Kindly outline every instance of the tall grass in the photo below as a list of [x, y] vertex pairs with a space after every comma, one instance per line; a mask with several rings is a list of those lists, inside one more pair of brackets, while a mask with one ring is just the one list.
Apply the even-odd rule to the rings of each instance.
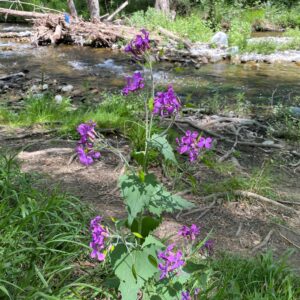
[[287, 257], [283, 257], [278, 259], [274, 258], [271, 252], [250, 259], [240, 258], [236, 256], [224, 255], [210, 264], [215, 274], [215, 283], [214, 296], [206, 299], [221, 300], [295, 300], [300, 298], [300, 278], [296, 276], [286, 262]]
[[102, 267], [85, 270], [80, 264], [88, 261], [88, 241], [89, 237], [88, 228], [89, 220], [92, 214], [89, 209], [75, 198], [58, 191], [42, 191], [32, 186], [36, 182], [36, 178], [21, 173], [17, 164], [13, 158], [1, 156], [0, 161], [0, 299], [84, 299], [83, 295], [87, 295], [88, 299], [92, 299], [97, 295], [103, 295], [101, 289], [93, 285], [95, 275], [98, 281], [107, 273]]

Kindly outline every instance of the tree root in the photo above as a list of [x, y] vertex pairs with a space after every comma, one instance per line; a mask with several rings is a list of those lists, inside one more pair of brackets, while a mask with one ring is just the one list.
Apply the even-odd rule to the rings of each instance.
[[273, 228], [271, 231], [270, 229], [270, 231], [262, 242], [253, 248], [252, 249], [251, 251], [252, 253], [255, 252], [260, 249], [267, 245], [274, 232]]

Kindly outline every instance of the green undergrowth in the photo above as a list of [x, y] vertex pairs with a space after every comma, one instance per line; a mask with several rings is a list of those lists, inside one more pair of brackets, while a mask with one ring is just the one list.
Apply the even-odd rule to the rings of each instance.
[[[214, 270], [216, 277], [216, 294], [210, 299], [219, 300], [295, 300], [300, 298], [300, 279], [293, 274], [287, 263], [287, 255], [279, 259], [273, 257], [272, 252], [267, 253], [250, 259], [241, 258], [237, 256], [234, 257], [226, 254], [222, 255], [219, 259], [212, 261], [212, 269]], [[207, 299], [211, 298], [203, 298]]]
[[129, 96], [125, 98], [121, 95], [107, 93], [102, 95], [101, 103], [90, 106], [82, 105], [78, 107], [74, 107], [66, 97], [61, 103], [56, 103], [53, 95], [47, 94], [42, 97], [38, 97], [32, 96], [25, 99], [23, 108], [19, 111], [13, 111], [8, 107], [2, 106], [0, 109], [0, 123], [4, 125], [17, 126], [21, 126], [42, 125], [50, 127], [57, 127], [60, 133], [72, 133], [78, 124], [92, 120], [96, 122], [99, 129], [103, 128], [124, 129], [127, 121], [132, 120], [141, 108], [141, 101], [139, 97], [133, 97]]
[[192, 42], [201, 41], [205, 42], [209, 41], [213, 34], [213, 31], [209, 27], [207, 23], [197, 14], [192, 14], [187, 17], [183, 17], [179, 16], [173, 21], [158, 12], [154, 8], [150, 8], [145, 12], [141, 11], [134, 13], [128, 21], [129, 24], [141, 28], [146, 28], [149, 30], [157, 30], [158, 27], [162, 27], [173, 32], [178, 34], [183, 37], [189, 38]]
[[[77, 199], [56, 189], [47, 190], [33, 186], [39, 183], [37, 175], [21, 173], [18, 165], [13, 157], [1, 156], [0, 161], [0, 299], [51, 299], [55, 300], [62, 299], [84, 299], [83, 295], [88, 295], [89, 300], [98, 295], [103, 295], [99, 283], [107, 271], [104, 266], [99, 265], [94, 269], [84, 267], [84, 263], [88, 263], [89, 257], [88, 238], [89, 240], [88, 225], [92, 214], [91, 210]], [[97, 276], [97, 285], [92, 279]]]
[[[1, 155], [0, 163], [0, 299], [26, 299], [34, 300], [47, 299], [51, 300], [118, 299], [117, 293], [110, 287], [106, 279], [111, 277], [110, 266], [104, 263], [92, 262], [89, 258], [89, 239], [88, 226], [90, 218], [95, 214], [85, 205], [75, 198], [57, 189], [52, 189], [51, 192], [39, 187], [41, 183], [37, 175], [21, 173], [16, 159]], [[296, 300], [300, 295], [299, 280], [287, 265], [285, 259], [274, 259], [270, 252], [250, 259], [241, 258], [236, 255], [226, 254], [203, 261], [207, 269], [203, 274], [199, 273], [199, 282], [206, 282], [201, 290], [201, 299], [214, 300], [250, 299], [283, 300]]]

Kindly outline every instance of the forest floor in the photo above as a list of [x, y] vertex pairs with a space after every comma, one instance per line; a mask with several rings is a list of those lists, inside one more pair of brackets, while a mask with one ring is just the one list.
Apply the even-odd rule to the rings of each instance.
[[[270, 154], [260, 149], [245, 146], [239, 159], [239, 168], [242, 173], [250, 178], [254, 167], [258, 167], [261, 173], [254, 178], [253, 185], [261, 186], [268, 180], [274, 194], [279, 195], [281, 200], [295, 202], [294, 207], [298, 214], [260, 202], [243, 198], [235, 199], [229, 199], [226, 195], [217, 198], [204, 196], [196, 192], [189, 193], [189, 189], [184, 192], [184, 197], [194, 202], [196, 206], [204, 209], [185, 215], [167, 215], [156, 234], [161, 237], [166, 237], [176, 233], [179, 227], [184, 224], [196, 224], [203, 227], [203, 232], [210, 233], [215, 242], [216, 253], [227, 251], [245, 256], [249, 256], [268, 249], [272, 250], [277, 257], [283, 254], [289, 249], [294, 249], [289, 259], [290, 263], [293, 267], [300, 265], [300, 187], [299, 174], [283, 165], [274, 164], [271, 171], [272, 175], [266, 181], [264, 173], [265, 165], [272, 159], [279, 162], [280, 151], [276, 150]], [[41, 181], [42, 188], [51, 189], [58, 187], [72, 194], [93, 207], [97, 214], [104, 215], [108, 221], [111, 217], [119, 218], [125, 216], [125, 208], [117, 187], [118, 178], [124, 170], [118, 159], [110, 154], [104, 152], [100, 161], [89, 167], [82, 166], [74, 157], [75, 141], [61, 139], [51, 131], [47, 131], [37, 126], [26, 128], [13, 128], [3, 125], [0, 130], [1, 149], [26, 149], [18, 154], [24, 172], [37, 174]], [[198, 191], [206, 184], [217, 186], [222, 182], [226, 172], [222, 175], [201, 163], [197, 167], [201, 175], [196, 184], [199, 185]], [[155, 167], [153, 171], [158, 173], [166, 186], [170, 185], [160, 169]], [[232, 170], [229, 170], [228, 176], [232, 175]], [[119, 138], [111, 136], [109, 138]]]

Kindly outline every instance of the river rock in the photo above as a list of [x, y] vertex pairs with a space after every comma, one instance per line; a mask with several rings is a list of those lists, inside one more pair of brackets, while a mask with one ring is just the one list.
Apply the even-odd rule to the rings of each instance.
[[43, 84], [42, 89], [44, 91], [48, 90], [49, 87], [48, 84]]
[[226, 33], [219, 31], [221, 32], [217, 32], [211, 39], [210, 43], [217, 46], [218, 47], [223, 48], [227, 48], [228, 46], [228, 37]]
[[69, 93], [73, 90], [74, 87], [71, 85], [65, 85], [67, 86], [63, 86], [61, 89], [62, 92]]
[[54, 97], [56, 103], [59, 104], [62, 102], [63, 98], [61, 95], [56, 95], [55, 98]]
[[290, 111], [291, 115], [297, 118], [300, 118], [300, 107], [290, 107]]

